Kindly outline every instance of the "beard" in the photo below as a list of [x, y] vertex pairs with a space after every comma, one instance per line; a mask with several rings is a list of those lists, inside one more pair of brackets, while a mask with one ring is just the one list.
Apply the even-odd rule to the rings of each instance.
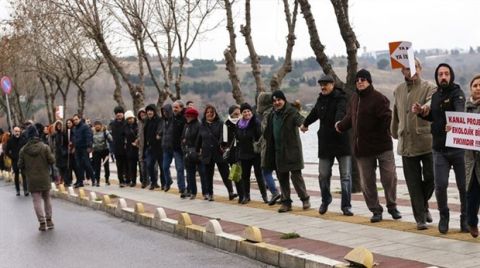
[[441, 80], [440, 83], [440, 87], [444, 89], [448, 87], [449, 86], [449, 82], [445, 80]]

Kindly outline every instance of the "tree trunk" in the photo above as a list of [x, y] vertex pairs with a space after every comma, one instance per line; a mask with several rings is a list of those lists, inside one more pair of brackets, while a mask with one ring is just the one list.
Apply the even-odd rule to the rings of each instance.
[[49, 122], [52, 122], [54, 117], [54, 114], [52, 114], [52, 105], [50, 102], [50, 94], [47, 83], [41, 76], [39, 77], [44, 93], [44, 98], [46, 107], [47, 115]]
[[260, 61], [255, 49], [251, 35], [251, 23], [250, 4], [250, 0], [246, 0], [245, 4], [245, 8], [246, 24], [241, 26], [241, 32], [245, 39], [246, 44], [248, 48], [251, 62], [252, 73], [255, 79], [256, 84], [257, 88], [257, 93], [265, 91], [265, 86], [263, 81], [261, 77], [261, 68]]

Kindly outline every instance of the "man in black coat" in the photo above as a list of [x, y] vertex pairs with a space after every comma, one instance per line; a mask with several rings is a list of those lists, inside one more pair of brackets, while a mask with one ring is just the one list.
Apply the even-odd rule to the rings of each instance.
[[[162, 169], [162, 154], [160, 130], [161, 124], [161, 120], [157, 114], [157, 109], [155, 104], [150, 104], [145, 108], [147, 116], [144, 126], [144, 153], [147, 170], [147, 174], [150, 179], [150, 190], [153, 190], [158, 187], [158, 175], [155, 171], [155, 163], [158, 163], [161, 178], [162, 190], [164, 190], [166, 185], [164, 175]], [[146, 187], [146, 185], [142, 185], [142, 188]]]
[[332, 196], [330, 190], [330, 182], [332, 174], [332, 168], [335, 157], [339, 164], [340, 178], [342, 194], [341, 203], [341, 208], [344, 215], [348, 216], [352, 216], [351, 207], [351, 168], [352, 166], [350, 148], [347, 132], [339, 133], [335, 131], [335, 123], [343, 118], [346, 113], [346, 104], [347, 100], [345, 92], [339, 88], [335, 88], [333, 78], [328, 75], [323, 75], [318, 82], [320, 84], [321, 92], [314, 107], [308, 115], [300, 129], [304, 132], [308, 130], [308, 126], [315, 122], [316, 120], [320, 120], [320, 125], [317, 133], [318, 137], [318, 151], [319, 163], [318, 168], [319, 174], [318, 178], [322, 197], [322, 202], [318, 212], [321, 214], [326, 214], [329, 205], [332, 201]]
[[88, 125], [81, 119], [79, 115], [73, 115], [73, 121], [75, 126], [73, 132], [73, 143], [75, 152], [75, 158], [78, 170], [78, 175], [77, 180], [75, 184], [75, 188], [83, 187], [85, 185], [83, 184], [85, 173], [86, 173], [87, 178], [93, 178], [93, 169], [89, 158], [89, 154], [92, 150], [93, 139], [93, 135], [92, 131]]
[[126, 183], [125, 179], [127, 164], [126, 156], [125, 137], [125, 131], [126, 122], [124, 116], [124, 109], [120, 106], [114, 107], [115, 120], [110, 123], [109, 128], [111, 134], [113, 139], [113, 151], [115, 156], [117, 169], [117, 173], [120, 187], [124, 187]]
[[[11, 158], [12, 162], [12, 166], [14, 173], [14, 179], [16, 191], [16, 196], [20, 196], [19, 170], [18, 166], [18, 162], [19, 152], [23, 145], [20, 137], [21, 133], [21, 128], [17, 126], [13, 128], [13, 134], [7, 143], [6, 150], [6, 155]], [[26, 196], [28, 195], [27, 182], [26, 178], [22, 178], [23, 184], [24, 195]]]

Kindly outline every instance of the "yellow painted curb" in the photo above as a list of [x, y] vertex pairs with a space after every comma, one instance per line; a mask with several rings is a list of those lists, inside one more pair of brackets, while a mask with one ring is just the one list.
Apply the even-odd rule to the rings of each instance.
[[263, 242], [262, 234], [259, 228], [254, 226], [247, 226], [244, 231], [244, 236], [246, 240], [251, 242], [258, 243]]

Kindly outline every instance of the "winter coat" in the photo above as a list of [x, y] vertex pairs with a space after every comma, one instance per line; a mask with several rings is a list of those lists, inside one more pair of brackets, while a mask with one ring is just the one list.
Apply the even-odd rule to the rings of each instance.
[[261, 132], [262, 134], [259, 141], [260, 143], [261, 153], [261, 167], [265, 169], [266, 142], [263, 134], [267, 126], [268, 116], [272, 111], [273, 108], [271, 96], [273, 94], [270, 92], [261, 92], [258, 97], [258, 104], [256, 109], [258, 118], [260, 120], [261, 124]]
[[137, 138], [138, 132], [138, 126], [136, 122], [132, 123], [134, 124], [129, 124], [127, 123], [124, 130], [125, 134], [124, 133], [126, 144], [126, 154], [128, 158], [137, 159], [138, 157], [138, 148], [135, 143]]
[[185, 118], [183, 114], [183, 111], [178, 114], [177, 115], [173, 114], [172, 107], [169, 103], [163, 106], [163, 111], [165, 116], [164, 119], [164, 123], [162, 129], [162, 146], [163, 150], [181, 150], [181, 137], [185, 123]]
[[411, 157], [431, 153], [432, 143], [432, 138], [430, 126], [430, 122], [418, 117], [410, 111], [413, 104], [417, 103], [424, 104], [430, 100], [435, 87], [433, 84], [424, 80], [418, 79], [412, 82], [404, 82], [397, 87], [394, 92], [394, 103], [392, 120], [391, 125], [391, 133], [393, 138], [398, 140], [397, 153], [402, 156]]
[[198, 135], [201, 123], [196, 119], [189, 122], [191, 123], [186, 123], [181, 137], [182, 142], [182, 146], [185, 148], [195, 148]]
[[105, 130], [100, 130], [99, 132], [95, 131], [93, 134], [93, 148], [92, 148], [94, 152], [100, 152], [108, 150], [108, 142], [113, 140], [112, 136], [109, 131]]
[[137, 120], [138, 128], [137, 142], [138, 146], [138, 153], [139, 161], [143, 161], [144, 157], [144, 147], [145, 143], [144, 139], [144, 124], [145, 122], [141, 119], [140, 118], [140, 113], [141, 111], [145, 112], [145, 110], [146, 109], [142, 108], [139, 110], [138, 117], [138, 122]]
[[56, 166], [60, 168], [64, 168], [67, 167], [68, 155], [68, 140], [67, 133], [62, 131], [63, 132], [56, 132], [52, 137], [55, 144], [55, 152]]
[[11, 158], [13, 162], [14, 162], [18, 161], [20, 149], [21, 149], [21, 141], [19, 136], [18, 138], [12, 135], [8, 140], [5, 152], [7, 156]]
[[37, 138], [33, 138], [27, 142], [27, 144], [20, 150], [18, 166], [24, 171], [27, 178], [28, 188], [30, 192], [36, 192], [47, 191], [51, 189], [50, 169], [49, 165], [54, 165], [55, 159], [48, 146], [42, 142]]
[[[466, 182], [466, 189], [467, 191], [471, 188], [473, 176], [474, 173], [480, 186], [480, 151], [470, 150], [465, 150], [465, 160]], [[480, 113], [480, 104], [474, 104], [470, 99], [466, 103], [466, 107], [465, 111], [468, 113]]]
[[346, 132], [338, 133], [335, 128], [335, 123], [343, 119], [346, 113], [346, 108], [347, 98], [345, 93], [342, 89], [335, 88], [330, 94], [326, 95], [320, 94], [314, 107], [304, 121], [303, 125], [307, 127], [317, 120], [320, 120], [319, 127], [317, 132], [318, 142], [318, 158], [328, 158], [349, 155], [351, 154], [348, 133]]
[[238, 122], [235, 134], [238, 141], [238, 160], [249, 160], [261, 155], [259, 153], [255, 153], [253, 143], [258, 141], [261, 135], [261, 123], [254, 114], [248, 123], [247, 127], [242, 129], [238, 127]]
[[146, 119], [144, 125], [144, 151], [148, 149], [155, 153], [159, 153], [162, 151], [161, 146], [161, 140], [160, 131], [161, 125], [163, 120], [157, 116], [156, 112], [153, 117], [150, 119]]
[[126, 123], [126, 120], [120, 120], [122, 121], [114, 120], [110, 123], [109, 128], [110, 132], [113, 139], [113, 147], [112, 149], [115, 155], [124, 155], [126, 154], [125, 141], [125, 131], [124, 131]]
[[232, 164], [238, 162], [238, 141], [236, 138], [236, 131], [237, 127], [236, 123], [232, 122], [229, 117], [224, 123], [223, 131], [222, 148], [227, 149], [225, 148], [230, 148], [230, 150], [229, 157], [226, 159], [227, 163]]
[[93, 138], [93, 136], [91, 128], [86, 124], [82, 121], [80, 121], [78, 125], [76, 125], [73, 129], [73, 143], [75, 147], [76, 148], [81, 149], [92, 148]]
[[[285, 106], [279, 111], [272, 110], [267, 119], [267, 126], [263, 135], [266, 141], [265, 164], [264, 168], [271, 170], [275, 170], [278, 172], [286, 172], [304, 169], [304, 166], [302, 147], [298, 128], [303, 123], [304, 117], [300, 114], [298, 110], [289, 103], [285, 103]], [[275, 145], [273, 124], [274, 116], [277, 112], [277, 116], [281, 116], [282, 124], [280, 131], [280, 143], [281, 141], [280, 151], [276, 151]]]
[[389, 100], [384, 95], [377, 91], [371, 85], [363, 91], [358, 91], [352, 96], [346, 116], [339, 122], [338, 126], [340, 131], [344, 132], [352, 128], [353, 132], [354, 153], [356, 157], [365, 157], [374, 156], [393, 149], [393, 145], [390, 132], [390, 128], [392, 113], [389, 106]]
[[219, 163], [224, 161], [222, 156], [223, 152], [220, 146], [222, 140], [223, 130], [223, 121], [219, 119], [218, 114], [213, 122], [209, 123], [204, 119], [203, 119], [199, 129], [196, 145], [197, 151], [201, 151], [201, 160], [204, 164], [208, 164], [212, 162]]

